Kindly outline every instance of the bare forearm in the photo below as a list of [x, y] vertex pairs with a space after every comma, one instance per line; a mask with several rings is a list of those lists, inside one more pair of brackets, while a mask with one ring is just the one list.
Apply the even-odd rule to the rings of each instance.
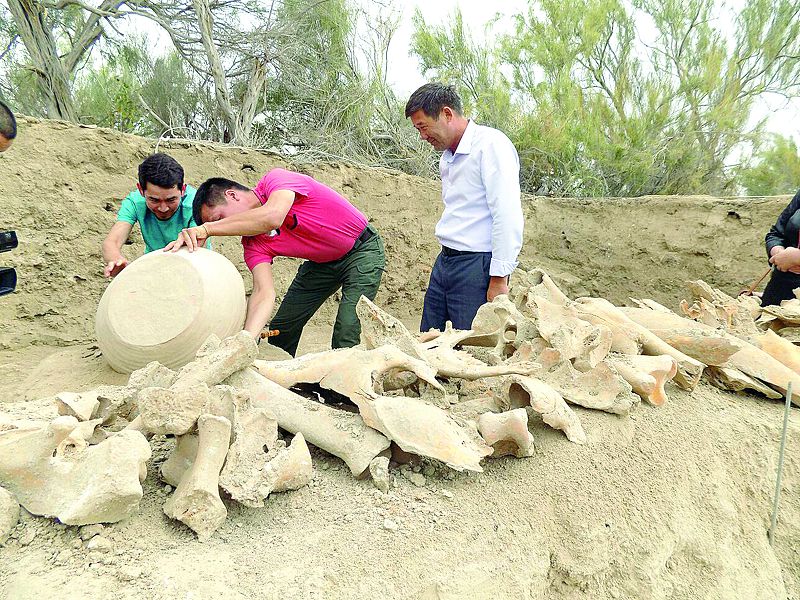
[[268, 214], [266, 216], [257, 209], [237, 214], [215, 221], [204, 223], [204, 226], [209, 235], [216, 236], [251, 236], [266, 233], [271, 231], [280, 225], [280, 223], [275, 224]]
[[121, 247], [124, 243], [108, 237], [104, 240], [102, 247], [103, 258], [105, 262], [116, 260], [121, 257]]
[[270, 319], [274, 308], [275, 300], [274, 294], [260, 293], [254, 293], [250, 298], [248, 302], [248, 306], [244, 329], [257, 339], [258, 336]]

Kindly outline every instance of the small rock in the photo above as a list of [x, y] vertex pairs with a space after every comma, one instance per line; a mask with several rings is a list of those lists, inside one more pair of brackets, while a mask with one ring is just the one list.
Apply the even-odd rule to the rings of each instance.
[[102, 524], [93, 524], [80, 527], [79, 531], [79, 535], [82, 540], [85, 541], [89, 540], [95, 536], [101, 534], [105, 529]]
[[164, 492], [167, 494], [171, 493], [173, 489], [171, 485], [168, 484], [164, 486]]
[[447, 490], [441, 490], [441, 493], [445, 498], [452, 499], [454, 498], [454, 494], [451, 492]]
[[397, 523], [396, 522], [388, 518], [384, 520], [383, 524], [383, 528], [390, 531], [397, 531], [399, 527]]
[[55, 562], [60, 564], [64, 564], [68, 562], [72, 555], [72, 553], [69, 549], [64, 549], [55, 556]]
[[109, 552], [113, 549], [113, 545], [111, 541], [104, 537], [99, 535], [96, 535], [90, 539], [86, 546], [87, 549], [91, 551], [104, 552]]
[[414, 473], [418, 473], [422, 470], [420, 466], [418, 465], [414, 465], [412, 468], [412, 469]]
[[19, 542], [21, 546], [27, 546], [32, 543], [36, 536], [36, 531], [31, 528], [26, 528], [19, 538]]
[[370, 461], [369, 469], [374, 485], [382, 492], [386, 493], [390, 490], [391, 480], [388, 469], [389, 463], [389, 459], [386, 457], [379, 456]]
[[411, 483], [418, 487], [424, 487], [426, 483], [426, 479], [424, 475], [415, 472], [410, 474], [409, 474], [408, 478]]
[[430, 477], [434, 475], [436, 471], [435, 467], [432, 465], [428, 465], [424, 467], [423, 471], [423, 475], [427, 476], [425, 477]]
[[71, 544], [72, 548], [77, 549], [82, 548], [82, 542], [80, 538], [75, 538], [72, 542]]

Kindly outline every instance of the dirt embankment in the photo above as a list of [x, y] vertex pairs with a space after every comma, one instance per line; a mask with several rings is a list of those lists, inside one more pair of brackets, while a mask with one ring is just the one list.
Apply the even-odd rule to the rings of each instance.
[[[0, 350], [31, 344], [66, 345], [92, 340], [95, 307], [104, 287], [100, 244], [113, 222], [122, 199], [135, 186], [137, 165], [156, 148], [156, 142], [104, 129], [77, 127], [57, 122], [21, 119], [19, 138], [10, 151], [0, 155], [0, 227], [17, 229], [21, 249], [2, 256], [2, 263], [18, 268], [18, 292], [0, 301]], [[651, 297], [673, 308], [683, 296], [683, 281], [699, 278], [732, 292], [753, 280], [766, 267], [762, 239], [786, 203], [786, 198], [724, 200], [706, 197], [652, 197], [632, 199], [556, 199], [525, 197], [525, 239], [520, 261], [523, 267], [543, 266], [574, 296], [599, 295], [621, 304], [630, 296]], [[420, 313], [421, 299], [438, 247], [432, 231], [441, 211], [439, 183], [391, 172], [338, 165], [323, 165], [300, 169], [341, 191], [366, 213], [385, 238], [388, 258], [387, 269], [377, 302], [402, 316]], [[187, 181], [197, 185], [209, 176], [225, 176], [253, 186], [268, 168], [287, 165], [279, 156], [252, 150], [174, 141], [158, 144], [158, 149], [171, 153], [185, 167]], [[215, 247], [238, 265], [249, 282], [238, 239], [214, 240]], [[297, 267], [297, 261], [282, 259], [275, 265], [278, 295], [285, 290]], [[137, 227], [125, 254], [132, 260], [144, 251]]]
[[[456, 474], [436, 464], [422, 463], [423, 485], [407, 471], [393, 470], [394, 485], [387, 495], [350, 476], [342, 462], [315, 450], [313, 484], [296, 492], [274, 495], [262, 510], [228, 503], [229, 519], [209, 542], [201, 545], [187, 528], [166, 519], [161, 509], [167, 492], [156, 474], [173, 441], [157, 437], [139, 514], [105, 529], [108, 552], [89, 551], [76, 529], [26, 515], [0, 554], [0, 597], [41, 599], [51, 597], [305, 599], [572, 599], [800, 600], [800, 423], [792, 416], [779, 526], [774, 549], [766, 543], [781, 421], [781, 404], [750, 396], [723, 393], [703, 383], [691, 395], [670, 385], [668, 403], [660, 408], [641, 405], [627, 418], [576, 408], [589, 438], [585, 446], [576, 446], [540, 423], [531, 424], [537, 450], [533, 458], [489, 460], [481, 475]], [[136, 167], [156, 142], [108, 131], [21, 119], [20, 137], [10, 152], [0, 155], [0, 228], [15, 228], [20, 234], [21, 248], [0, 256], [0, 263], [18, 266], [20, 283], [17, 293], [0, 299], [0, 401], [9, 412], [29, 416], [53, 410], [47, 403], [16, 400], [119, 381], [85, 343], [92, 340], [95, 306], [105, 286], [99, 247], [122, 199], [133, 186]], [[526, 226], [522, 265], [546, 267], [572, 296], [596, 293], [621, 304], [630, 296], [654, 298], [673, 308], [683, 295], [683, 280], [701, 278], [730, 292], [755, 278], [765, 266], [761, 239], [788, 199], [661, 198], [580, 200], [525, 198]], [[398, 316], [417, 316], [436, 248], [432, 232], [441, 209], [438, 184], [393, 173], [327, 164], [307, 172], [342, 191], [370, 217], [385, 237], [389, 265], [377, 303]], [[248, 150], [175, 142], [161, 145], [185, 166], [190, 183], [218, 174], [252, 184], [270, 167], [286, 164], [278, 157]], [[285, 290], [297, 263], [276, 262], [278, 292]], [[215, 241], [216, 247], [243, 268], [238, 240]], [[330, 309], [308, 328], [324, 341]], [[138, 231], [126, 252], [132, 260], [143, 250]], [[399, 525], [395, 532], [382, 527], [387, 518]]]

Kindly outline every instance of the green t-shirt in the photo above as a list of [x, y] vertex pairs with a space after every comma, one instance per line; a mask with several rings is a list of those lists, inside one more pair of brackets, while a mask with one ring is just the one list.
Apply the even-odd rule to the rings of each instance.
[[[196, 225], [192, 215], [192, 203], [197, 189], [187, 185], [179, 207], [170, 219], [163, 221], [158, 219], [147, 207], [145, 199], [138, 190], [132, 191], [123, 201], [117, 216], [117, 220], [126, 222], [132, 225], [139, 223], [145, 244], [145, 253], [161, 249], [177, 238], [182, 229]], [[206, 244], [206, 248], [211, 248], [209, 239]]]

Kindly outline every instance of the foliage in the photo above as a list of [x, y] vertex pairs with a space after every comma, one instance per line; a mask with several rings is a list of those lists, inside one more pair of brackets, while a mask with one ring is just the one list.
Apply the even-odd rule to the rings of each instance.
[[[523, 184], [528, 190], [545, 194], [579, 196], [690, 193], [725, 193], [735, 188], [734, 175], [725, 162], [740, 145], [756, 143], [763, 134], [761, 125], [748, 126], [755, 98], [767, 91], [798, 95], [800, 43], [800, 4], [787, 0], [751, 0], [735, 18], [736, 29], [732, 40], [723, 35], [715, 0], [638, 0], [632, 5], [619, 0], [531, 0], [527, 13], [514, 15], [513, 32], [487, 48], [465, 39], [458, 12], [449, 30], [428, 26], [418, 15], [415, 49], [427, 72], [438, 78], [456, 82], [480, 117], [506, 131], [518, 148], [523, 168]], [[481, 98], [509, 97], [511, 106], [484, 100], [485, 105], [500, 107], [492, 114], [481, 108]], [[475, 76], [455, 78], [458, 73], [495, 73], [491, 79]], [[646, 28], [654, 39], [645, 43]], [[508, 81], [498, 74], [509, 71]]]
[[771, 144], [756, 155], [756, 164], [740, 170], [740, 181], [748, 195], [759, 196], [787, 194], [794, 194], [800, 184], [800, 156], [797, 145], [792, 139], [779, 135], [773, 135], [770, 140]]

